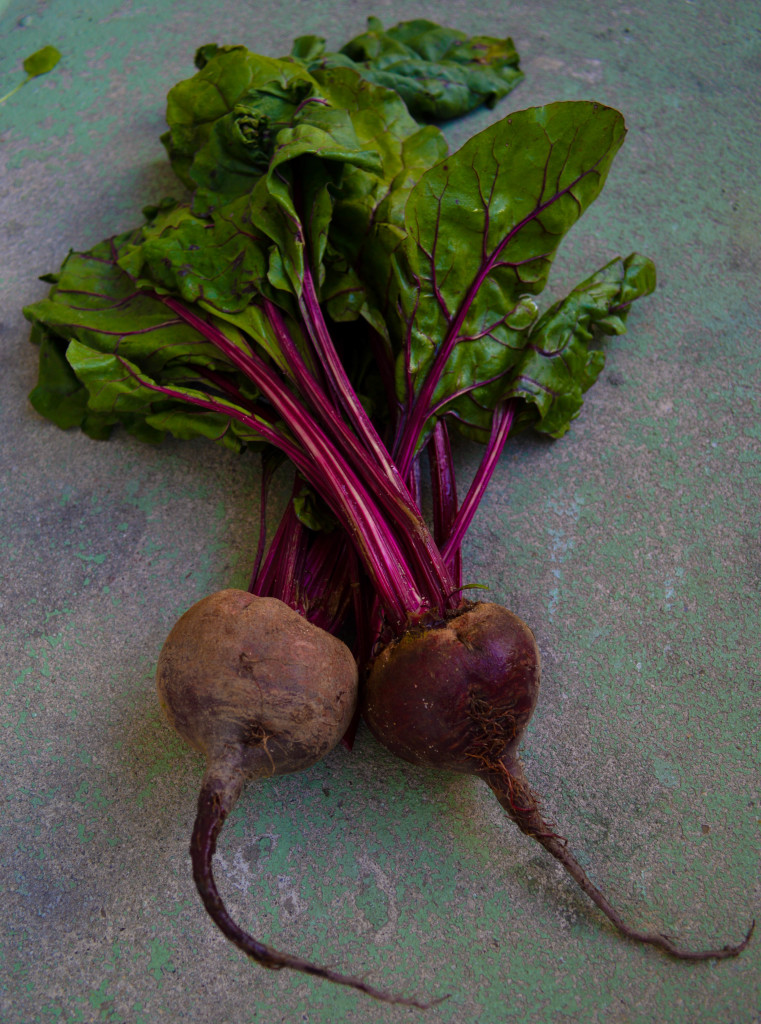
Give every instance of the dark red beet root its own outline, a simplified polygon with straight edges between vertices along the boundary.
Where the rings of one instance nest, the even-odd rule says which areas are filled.
[[[372,732],[391,752],[412,763],[473,774],[485,758],[487,763],[516,747],[534,709],[538,695],[540,671],[539,653],[532,633],[521,619],[498,604],[475,604],[435,628],[412,630],[385,648],[375,660],[365,690],[362,712]]]
[[[542,816],[538,799],[526,779],[516,750],[537,701],[540,674],[539,652],[529,627],[519,618],[498,604],[469,604],[446,621],[427,629],[414,629],[386,647],[374,661],[365,690],[361,712],[372,732],[391,752],[412,763],[473,774],[486,781],[507,813],[523,832],[541,844],[562,866],[626,938],[653,945],[680,959],[699,960],[737,956],[747,946],[754,929],[754,921],[742,943],[697,952],[680,948],[665,935],[637,930],[628,925],[583,870],[564,840]]]
[[[348,648],[335,637],[313,625],[282,602],[237,590],[224,590],[197,602],[174,626],[160,654],[156,677],[160,702],[172,725],[192,746],[206,755],[207,769],[202,784],[191,845],[194,880],[207,912],[226,937],[257,963],[271,969],[288,968],[356,989],[382,1001],[425,1008],[427,1004],[376,989],[366,982],[269,947],[242,930],[229,915],[218,892],[211,868],[217,837],[246,780],[294,772],[312,765],[339,742],[350,722],[356,706],[357,674],[355,662]]]

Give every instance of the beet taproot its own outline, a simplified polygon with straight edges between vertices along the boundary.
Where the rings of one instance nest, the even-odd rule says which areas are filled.
[[[247,780],[260,779],[306,769],[326,754],[341,740],[354,714],[357,698],[357,668],[349,649],[337,638],[312,624],[281,601],[230,588],[208,596],[191,607],[175,624],[160,653],[156,677],[160,703],[173,727],[194,748],[206,756],[207,768],[202,782],[190,851],[195,883],[208,913],[224,935],[257,963],[271,969],[289,968],[354,988],[383,1001],[419,1006],[428,1005],[374,988],[364,981],[269,947],[246,933],[230,916],[220,896],[211,869],[218,834]]]
[[[532,632],[521,619],[497,603],[464,604],[457,612],[428,628],[417,626],[386,646],[374,660],[362,697],[362,715],[375,737],[393,753],[414,764],[447,769],[480,777],[489,785],[503,808],[521,831],[541,844],[561,865],[621,933],[629,939],[655,946],[678,959],[703,960],[735,956],[745,949],[755,928],[753,921],[742,943],[712,949],[690,950],[677,945],[667,936],[630,927],[588,876],[562,837],[542,814],[539,799],[527,781],[517,750],[538,698],[540,675],[540,655]]]

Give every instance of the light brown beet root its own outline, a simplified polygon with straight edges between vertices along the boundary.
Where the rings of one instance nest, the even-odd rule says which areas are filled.
[[[187,742],[213,762],[232,760],[247,779],[290,773],[307,768],[328,753],[342,738],[356,707],[357,669],[350,651],[341,641],[312,624],[279,600],[254,596],[244,591],[227,589],[208,596],[191,607],[174,626],[160,654],[157,671],[158,697],[172,725]]]
[[[357,698],[357,668],[350,651],[339,639],[313,625],[278,599],[256,597],[245,591],[230,589],[207,596],[188,610],[174,626],[160,654],[157,671],[158,698],[171,724],[188,743],[207,756],[207,768],[201,788],[191,846],[194,880],[208,913],[226,937],[256,962],[271,969],[289,968],[354,988],[385,1001],[418,1006],[426,1005],[376,989],[365,982],[266,946],[241,929],[231,918],[219,896],[211,869],[217,837],[246,780],[290,773],[309,767],[337,745],[352,720]]]

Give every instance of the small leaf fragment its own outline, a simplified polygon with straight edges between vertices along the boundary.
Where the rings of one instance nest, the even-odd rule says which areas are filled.
[[[23,68],[30,79],[49,72],[57,65],[61,58],[61,54],[55,46],[47,45],[36,51],[27,57],[23,62]]]
[[[23,68],[27,76],[12,89],[0,98],[0,106],[13,96],[32,79],[48,72],[61,60],[61,53],[53,46],[45,46],[27,57],[23,62]]]

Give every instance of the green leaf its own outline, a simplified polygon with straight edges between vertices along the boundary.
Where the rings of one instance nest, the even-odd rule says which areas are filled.
[[[220,46],[214,42],[207,44],[203,44],[197,48],[194,57],[194,65],[200,70],[207,64],[209,60],[217,54],[220,50]]]
[[[196,190],[193,205],[194,212],[202,214],[215,209],[223,203],[248,193],[257,181],[268,169],[278,134],[282,129],[290,125],[294,114],[307,88],[302,80],[289,89],[274,82],[265,87],[248,91],[233,107],[231,111],[215,121],[206,140],[196,151],[186,173]]]
[[[354,72],[339,68],[314,73],[321,94],[312,102],[305,102],[290,126],[280,131],[267,173],[251,190],[251,208],[253,223],[278,246],[279,269],[287,273],[289,290],[299,295],[304,270],[305,238],[313,275],[319,287],[329,277],[329,293],[343,292],[351,297],[342,312],[358,311],[365,300],[355,270],[359,257],[357,244],[370,248],[375,237],[374,218],[394,209],[401,225],[403,200],[392,206],[394,197],[409,191],[413,166],[429,166],[432,153],[441,156],[447,149],[442,135],[434,128],[419,129],[396,94],[368,84]],[[331,251],[348,262],[347,279],[341,283],[336,276],[341,259],[334,260],[330,273],[323,263],[330,242]]]
[[[317,60],[322,66],[348,65],[357,70],[370,81],[394,90],[402,97],[412,115],[418,119],[446,120],[458,117],[482,105],[491,107],[514,88],[523,76],[519,69],[519,59],[512,40],[483,36],[470,37],[459,31],[422,19],[403,22],[385,31],[377,18],[369,18],[367,31],[346,43],[337,54],[320,54]],[[310,70],[314,73],[315,65],[311,63]]]
[[[23,68],[29,77],[33,78],[46,73],[53,69],[57,65],[61,58],[61,54],[55,46],[47,45],[27,57],[23,62]]]
[[[582,406],[583,394],[596,380],[604,364],[604,352],[589,347],[596,331],[606,334],[624,334],[630,302],[655,290],[655,267],[650,260],[634,253],[624,259],[615,259],[580,284],[564,299],[554,304],[535,324],[506,396],[523,398],[527,407],[522,419],[532,421],[536,430],[554,437],[563,436]]]
[[[290,56],[299,61],[306,63],[317,60],[324,53],[325,47],[325,39],[315,35],[305,35],[296,38],[293,43]]]
[[[204,218],[198,217],[186,206],[178,206],[155,218],[120,256],[119,264],[133,279],[148,280],[159,290],[169,291],[188,302],[205,301],[210,307],[232,312],[242,310],[258,294],[267,275],[270,241],[253,226],[247,196],[225,205],[224,209]]]
[[[27,57],[23,62],[23,68],[27,76],[11,90],[0,98],[0,106],[14,95],[32,79],[48,72],[54,68],[61,58],[60,52],[53,46],[45,46]]]
[[[172,126],[169,147],[182,179],[196,187],[191,212],[203,218],[223,217],[241,225],[240,209],[230,217],[230,204],[249,197],[253,226],[279,249],[270,270],[270,281],[298,295],[308,256],[318,288],[325,274],[322,266],[335,206],[343,224],[350,223],[353,239],[367,234],[369,221],[388,194],[389,186],[403,171],[414,148],[405,148],[410,135],[425,138],[427,153],[432,152],[431,139],[438,139],[437,156],[446,151],[443,138],[430,128],[422,133],[397,94],[373,85],[348,68],[317,69],[313,77],[292,61],[273,62],[240,48],[207,48],[204,66],[194,78],[171,91],[168,118]],[[225,108],[208,100],[207,86],[224,84]],[[166,281],[161,286],[179,288],[184,297],[193,299],[190,282]],[[155,279],[160,280],[157,260],[151,259]],[[222,263],[227,262],[227,245],[222,247]],[[204,246],[197,237],[191,244]]]
[[[168,130],[162,137],[174,171],[188,187],[193,188],[195,183],[189,173],[195,154],[208,141],[215,123],[233,110],[236,104],[244,102],[247,96],[270,91],[275,98],[296,95],[300,87],[308,91],[313,80],[302,65],[294,61],[280,60],[251,53],[243,46],[214,46],[201,47],[201,66],[194,76],[175,85],[168,94],[166,117]]]
[[[426,126],[403,138],[395,165],[397,172],[383,190],[356,196],[344,192],[336,198],[330,229],[330,240],[351,269],[340,286],[337,278],[329,276],[327,280],[335,291],[350,295],[355,305],[358,285],[364,290],[364,306],[361,313],[383,337],[389,336],[386,320],[389,303],[394,300],[393,282],[395,271],[394,257],[406,235],[404,211],[411,190],[425,171],[447,155],[447,144],[441,132],[432,126]]]
[[[127,358],[139,362],[149,374],[155,375],[176,364],[217,368],[226,365],[216,348],[200,337],[191,327],[179,322],[157,297],[139,290],[132,279],[118,265],[119,254],[129,247],[135,237],[133,232],[99,244],[87,253],[70,253],[62,266],[59,281],[51,290],[49,297],[24,309],[26,318],[66,341],[76,339],[101,352],[119,352]]]
[[[218,349],[170,311],[157,296],[141,290],[118,262],[134,260],[142,232],[130,232],[101,243],[88,253],[69,253],[47,298],[23,310],[33,325],[32,340],[40,344],[40,368],[38,382],[30,397],[35,409],[63,428],[78,426],[91,437],[106,438],[117,423],[142,440],[157,442],[168,432],[180,437],[201,436],[214,438],[238,451],[245,445],[262,443],[255,429],[235,417],[238,412],[255,419],[253,409],[258,397],[247,378],[242,379]],[[144,230],[159,231],[178,221],[178,210],[164,211]],[[238,329],[231,325],[225,333],[232,343],[247,347]],[[246,326],[256,326],[256,318],[249,314]],[[227,394],[237,394],[240,401],[231,401]],[[200,408],[197,401],[206,401],[210,408]]]
[[[87,406],[87,392],[73,371],[65,356],[67,341],[40,325],[35,323],[31,339],[40,346],[38,377],[37,384],[30,394],[31,404],[37,411],[64,430],[81,425],[85,417]]]
[[[623,117],[615,110],[590,102],[566,102],[516,112],[472,138],[460,150],[425,173],[410,194],[405,211],[407,234],[400,254],[396,301],[388,307],[402,310],[395,325],[403,358],[399,365],[398,388],[403,402],[422,394],[431,411],[453,413],[464,426],[482,437],[489,427],[491,409],[506,393],[505,380],[521,360],[528,332],[538,312],[531,296],[543,289],[560,240],[599,193],[613,159],[625,136]]]
[[[311,490],[304,485],[299,494],[293,498],[293,505],[296,516],[300,522],[312,531],[329,533],[336,529],[337,522],[323,501]]]
[[[221,412],[199,408],[193,402],[208,400],[208,393],[196,389],[172,385],[172,398],[159,389],[159,385],[123,356],[96,351],[75,340],[68,345],[67,359],[88,392],[88,409],[108,420],[122,423],[130,433],[137,433],[141,440],[159,442],[167,432],[182,440],[199,436],[217,440],[236,451],[242,448],[241,439],[231,427],[230,417]],[[240,409],[232,403],[222,402],[231,409]]]
[[[396,92],[373,84],[350,68],[315,66],[313,75],[292,59],[278,62],[252,54],[242,47],[204,47],[200,73],[171,91],[168,116],[171,127],[168,146],[178,172],[195,190],[191,213],[216,223],[212,231],[188,227],[195,256],[166,252],[167,238],[143,248],[153,279],[162,287],[178,290],[186,300],[198,299],[197,282],[213,278],[203,252],[217,235],[222,217],[230,226],[227,240],[214,242],[223,268],[210,292],[204,283],[204,298],[228,312],[233,309],[228,296],[240,294],[245,273],[231,289],[230,255],[250,271],[250,257],[236,247],[248,229],[273,244],[268,257],[267,279],[271,287],[299,295],[307,259],[319,293],[337,317],[346,319],[364,315],[385,333],[380,310],[386,299],[389,255],[403,232],[403,212],[407,194],[422,172],[448,152],[443,136],[432,125],[421,130]],[[249,275],[261,289],[261,257]],[[319,50],[319,41],[303,40],[305,51]],[[213,83],[215,99],[207,94]]]

